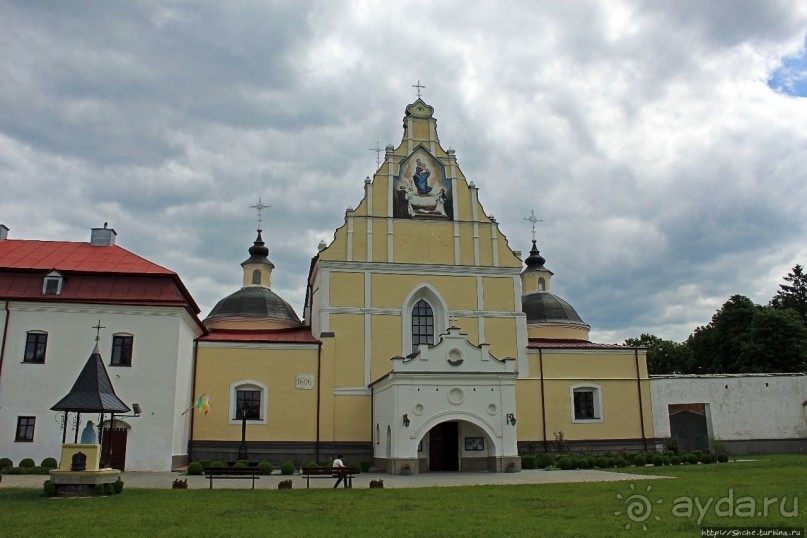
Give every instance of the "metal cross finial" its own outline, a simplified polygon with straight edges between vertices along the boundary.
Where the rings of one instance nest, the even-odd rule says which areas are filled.
[[[536,223],[538,222],[542,222],[541,219],[537,219],[534,213],[534,210],[531,210],[531,215],[528,217],[524,218],[525,221],[531,222],[532,226],[532,238],[534,242],[536,239]]]
[[[380,154],[382,150],[380,147],[378,140],[374,148],[368,148],[372,151],[375,151],[377,155],[376,161],[377,163],[377,168],[380,168],[381,161],[380,156]]]
[[[450,314],[449,317],[449,321],[450,327],[456,327],[457,317],[455,314]]]
[[[411,86],[417,88],[417,97],[420,98],[422,93],[421,90],[427,87],[421,85],[420,81],[418,78],[417,84]]]
[[[96,329],[97,333],[95,339],[96,343],[100,341],[100,330],[107,327],[105,327],[100,325],[100,319],[99,319],[97,324],[98,325],[91,327]]]
[[[257,204],[249,206],[249,207],[257,210],[258,216],[258,230],[262,232],[262,211],[265,209],[271,208],[271,206],[267,204],[262,204],[260,195]]]

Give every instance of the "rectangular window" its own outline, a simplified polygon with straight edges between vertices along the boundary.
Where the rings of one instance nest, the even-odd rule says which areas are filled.
[[[44,294],[58,294],[59,284],[59,280],[54,278],[45,278],[45,289]]]
[[[574,407],[575,419],[596,419],[594,408],[594,391],[574,391]]]
[[[131,366],[132,358],[133,340],[133,336],[123,335],[115,335],[113,338],[112,352],[110,365],[115,366]]]
[[[25,417],[21,416],[17,418],[17,425],[15,441],[18,442],[33,442],[34,438],[35,417]]]
[[[239,420],[243,419],[242,410],[246,412],[246,418],[249,420],[260,420],[260,405],[261,391],[257,390],[238,390],[236,397],[236,415],[234,419]]]
[[[23,362],[32,363],[44,363],[45,361],[46,346],[47,342],[47,333],[40,333],[28,332]]]

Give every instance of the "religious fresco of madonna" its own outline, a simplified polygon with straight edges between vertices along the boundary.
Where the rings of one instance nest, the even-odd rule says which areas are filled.
[[[450,180],[446,178],[444,166],[424,148],[419,147],[400,164],[399,175],[395,177],[393,185],[394,191],[393,218],[442,218],[453,219],[453,193]]]

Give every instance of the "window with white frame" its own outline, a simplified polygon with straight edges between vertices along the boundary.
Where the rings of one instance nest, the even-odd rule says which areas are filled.
[[[112,350],[110,362],[111,366],[132,366],[133,335],[129,334],[115,334],[113,337]]]
[[[435,328],[434,323],[434,315],[430,304],[421,298],[414,306],[412,310],[412,350],[415,351],[420,344],[425,344],[434,345]]]
[[[230,387],[230,404],[229,408],[230,416],[230,423],[240,423],[245,413],[246,419],[252,423],[257,423],[266,424],[268,412],[268,386],[255,380],[242,380],[234,383]]]
[[[588,384],[583,385],[574,385],[570,388],[571,410],[571,414],[572,422],[602,422],[603,418],[602,411],[602,400],[601,389],[598,385]]]
[[[19,416],[17,419],[17,425],[15,438],[15,442],[33,442],[34,438],[35,421],[35,417],[29,416]]]
[[[45,362],[45,358],[48,334],[43,331],[29,331],[26,335],[26,343],[23,360],[24,363],[31,363],[42,364]]]
[[[43,283],[42,293],[48,295],[59,295],[61,292],[63,281],[63,276],[57,271],[50,271],[45,277]]]
[[[407,295],[403,302],[401,311],[402,333],[402,354],[416,353],[418,344],[435,344],[439,336],[446,330],[449,311],[445,301],[433,286],[424,283],[417,286]]]

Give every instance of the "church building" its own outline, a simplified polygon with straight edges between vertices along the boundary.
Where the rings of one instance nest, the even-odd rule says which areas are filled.
[[[270,288],[273,266],[260,229],[243,264],[243,287],[220,301],[203,322],[208,332],[197,340],[194,397],[211,401],[209,413],[194,413],[190,458],[232,460],[247,451],[250,460],[327,460],[341,452],[347,461],[368,460],[391,473],[454,470],[501,471],[521,468],[519,454],[552,451],[560,434],[570,446],[604,450],[653,448],[655,444],[648,375],[644,349],[589,342],[589,328],[570,304],[551,292],[553,277],[535,243],[524,261],[480,203],[479,188],[461,172],[455,151],[441,147],[433,108],[419,98],[405,109],[401,144],[387,146],[381,167],[363,183],[363,197],[355,209],[348,209],[330,244],[321,243],[310,265],[302,317]]]

